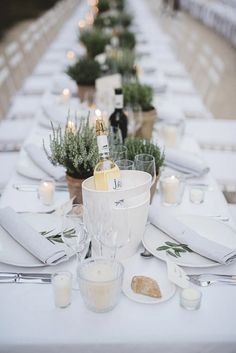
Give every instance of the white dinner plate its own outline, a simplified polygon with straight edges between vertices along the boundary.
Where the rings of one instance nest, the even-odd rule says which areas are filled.
[[[201,216],[195,216],[186,215],[182,216],[178,216],[178,219],[189,227],[193,229],[200,234],[212,240],[222,243],[222,238],[224,241],[227,233],[228,241],[232,240],[234,236],[236,241],[236,233],[233,229],[223,222],[214,219],[209,217]],[[170,255],[166,255],[166,251],[157,251],[156,249],[161,246],[167,241],[175,241],[175,240],[154,226],[152,225],[148,225],[144,234],[143,239],[143,244],[146,249],[156,257],[164,261],[168,260]],[[187,253],[182,254],[180,258],[171,257],[172,261],[177,264],[184,267],[189,267],[204,268],[220,266],[221,264],[200,255],[196,253]]]
[[[157,264],[157,262],[152,262],[142,259],[138,253],[133,257],[127,260],[123,261],[125,268],[124,279],[122,288],[124,293],[127,297],[133,301],[144,304],[158,304],[167,301],[173,297],[176,291],[176,285],[169,281],[167,274],[167,268],[161,264]],[[154,298],[140,294],[135,293],[131,288],[131,284],[133,276],[146,276],[156,280],[160,288],[162,296],[161,298]]]
[[[5,230],[0,227],[0,262],[16,266],[27,267],[39,267],[46,265],[30,253],[9,235]],[[39,232],[47,230],[53,230],[57,232],[61,231],[62,223],[62,219],[54,215],[27,213],[29,214],[22,214],[21,216],[30,226]]]

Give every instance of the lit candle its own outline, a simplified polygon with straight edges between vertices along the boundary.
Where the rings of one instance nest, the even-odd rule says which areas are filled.
[[[67,59],[70,61],[74,61],[75,59],[75,55],[74,51],[70,50],[69,50],[66,55]]]
[[[38,196],[42,203],[46,205],[51,205],[53,202],[55,191],[55,184],[53,180],[44,180],[40,182],[38,189]]]
[[[180,293],[180,304],[184,309],[191,310],[195,310],[199,309],[201,302],[202,293],[197,289],[193,288],[184,288]]]
[[[69,272],[59,272],[55,274],[54,274],[52,278],[52,282],[54,294],[54,298],[55,306],[57,307],[64,308],[68,306],[71,302],[72,282],[72,274]]]
[[[111,310],[116,304],[121,290],[122,281],[123,277],[123,269],[122,265],[113,261],[107,260],[90,260],[89,264],[85,263],[80,267],[79,272],[79,280],[81,293],[86,304],[91,310],[98,312],[103,312]]]
[[[205,194],[204,190],[200,188],[191,188],[190,191],[190,201],[195,204],[198,204],[203,203]]]
[[[66,129],[68,133],[69,132],[75,133],[76,131],[76,127],[74,122],[70,120],[69,119],[66,125]]]
[[[69,88],[64,88],[60,97],[60,102],[64,104],[68,103],[68,100],[69,102],[71,96],[71,92],[70,92]]]
[[[169,204],[176,204],[178,201],[178,197],[180,185],[180,181],[177,177],[173,175],[173,176],[166,177],[161,180],[162,194],[163,199],[164,203]]]
[[[166,125],[168,126],[163,126],[162,133],[165,145],[169,147],[174,147],[176,145],[177,141],[177,128],[174,126],[170,126]]]
[[[82,29],[86,27],[86,23],[85,20],[80,20],[78,23],[79,28]]]

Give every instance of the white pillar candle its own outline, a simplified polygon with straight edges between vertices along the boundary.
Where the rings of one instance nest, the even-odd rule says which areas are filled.
[[[72,282],[72,276],[70,272],[59,272],[55,274],[54,273],[52,280],[53,289],[54,293],[54,298],[55,306],[58,307],[63,308],[68,306],[71,302]]]
[[[201,302],[202,293],[197,289],[193,288],[184,288],[180,293],[180,305],[184,308],[188,310],[195,310],[199,309]]]
[[[199,204],[203,202],[204,200],[205,193],[203,189],[199,188],[191,188],[190,191],[190,200],[192,203]]]
[[[76,56],[74,52],[75,51],[69,50],[66,55],[67,58],[70,63],[73,63],[75,60]]]
[[[162,133],[165,145],[168,147],[172,147],[176,146],[177,142],[177,130],[176,126],[172,126],[166,125],[167,126],[163,126]]]
[[[162,195],[164,203],[171,204],[176,204],[178,201],[178,197],[180,185],[180,183],[179,179],[175,176],[168,176],[170,177],[166,177],[161,180],[162,190],[163,195]]]
[[[69,89],[70,88],[64,88],[61,95],[61,102],[64,104],[68,103],[70,99],[71,95],[71,93]]]
[[[66,126],[66,130],[69,132],[75,133],[76,131],[76,127],[74,122],[70,120],[69,119]]]
[[[55,184],[53,180],[44,180],[40,182],[38,190],[38,196],[42,203],[46,205],[51,205],[53,202],[55,191]]]

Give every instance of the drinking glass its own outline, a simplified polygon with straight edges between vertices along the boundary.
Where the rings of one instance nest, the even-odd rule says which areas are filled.
[[[119,200],[105,209],[104,208],[103,217],[101,220],[102,230],[100,234],[99,239],[103,250],[104,247],[111,251],[113,259],[115,260],[118,250],[128,244],[131,240],[131,232],[129,220],[129,208],[124,200]]]
[[[154,182],[156,178],[156,171],[155,160],[153,156],[148,154],[139,154],[135,156],[134,163],[134,169],[146,172],[152,175],[153,181]]]
[[[121,129],[120,131],[119,127],[114,127],[110,126],[109,131],[108,139],[109,145],[112,148],[117,145],[122,145],[122,138]]]
[[[78,283],[77,276],[78,266],[81,259],[81,254],[85,248],[87,244],[88,240],[88,234],[84,221],[86,217],[86,212],[85,207],[81,204],[74,204],[69,212],[65,214],[63,218],[62,235],[63,242],[75,253],[76,257],[76,262],[74,279],[73,288],[74,289],[78,290]]]
[[[118,160],[127,159],[127,147],[122,145],[116,145],[112,146],[112,147],[110,151],[110,154],[112,158],[114,161]]]
[[[133,170],[134,168],[134,161],[126,159],[121,159],[123,160],[117,160],[116,163],[120,170]]]

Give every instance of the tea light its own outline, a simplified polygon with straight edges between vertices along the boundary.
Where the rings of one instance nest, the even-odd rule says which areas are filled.
[[[184,309],[189,310],[196,310],[200,308],[201,302],[202,293],[197,289],[193,288],[184,288],[180,293],[180,304]]]
[[[203,203],[205,195],[205,191],[203,189],[199,188],[191,188],[190,191],[190,201],[195,204],[199,204]]]
[[[64,308],[71,304],[72,281],[72,274],[69,272],[59,272],[54,274],[52,278],[52,282],[54,294],[54,298],[55,306],[60,308]]]
[[[116,305],[121,291],[121,287],[123,278],[123,267],[120,263],[109,260],[99,259],[101,260],[90,260],[87,262],[82,263],[79,269],[79,282],[81,293],[85,303],[90,310],[97,312],[105,312],[110,310]]]
[[[172,175],[173,176],[168,176],[162,179],[161,182],[162,194],[163,202],[167,204],[177,204],[178,202],[178,197],[180,185],[180,181],[176,176]]]
[[[51,205],[53,202],[55,191],[55,184],[53,180],[44,180],[40,182],[38,189],[38,196],[42,203],[46,205]]]
[[[166,146],[170,147],[174,147],[176,145],[177,141],[177,130],[176,126],[172,126],[168,125],[167,126],[163,126],[162,132],[164,141]]]
[[[78,23],[79,28],[82,29],[86,27],[86,23],[85,20],[80,20]]]

